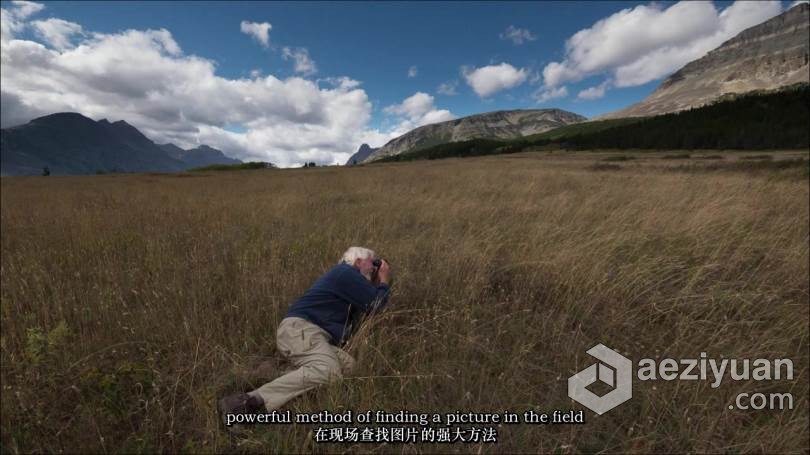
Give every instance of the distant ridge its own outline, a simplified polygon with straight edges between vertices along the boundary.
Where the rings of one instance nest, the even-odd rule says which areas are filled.
[[[240,164],[242,161],[225,156],[221,151],[206,145],[202,145],[193,149],[185,150],[173,144],[169,143],[159,146],[164,150],[173,158],[181,161],[185,163],[186,169],[202,167],[220,164]]]
[[[584,121],[585,117],[574,113],[558,109],[528,109],[524,110],[506,110],[473,115],[453,120],[422,126],[392,140],[366,158],[367,162],[404,153],[411,153],[421,149],[446,143],[466,141],[472,139],[490,139],[495,140],[514,139],[544,132],[559,127]]]
[[[228,164],[240,162],[224,155],[221,151],[205,146],[186,151],[172,144],[157,145],[136,128],[124,121],[110,122],[106,119],[95,121],[80,114],[68,112],[51,114],[31,120],[26,124],[0,130],[0,175],[40,175],[47,166],[52,175],[69,175],[117,172],[174,172],[210,164]]]

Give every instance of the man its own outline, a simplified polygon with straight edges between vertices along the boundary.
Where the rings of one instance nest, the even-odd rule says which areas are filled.
[[[227,414],[248,413],[276,410],[295,397],[318,386],[339,379],[353,368],[355,361],[351,355],[341,349],[365,317],[383,309],[387,303],[391,280],[390,265],[384,260],[380,260],[378,268],[374,264],[376,257],[374,251],[360,247],[350,247],[344,254],[340,263],[318,279],[307,292],[292,305],[278,327],[277,334],[277,344],[279,352],[298,368],[250,392],[231,395],[220,400],[218,407],[224,421]]]

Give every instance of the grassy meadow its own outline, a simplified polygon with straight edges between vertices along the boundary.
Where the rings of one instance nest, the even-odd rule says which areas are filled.
[[[382,453],[651,452],[735,452],[808,453],[808,438],[810,195],[806,153],[690,153],[690,157],[624,151],[613,153],[535,153],[350,167],[159,174],[3,178],[1,184],[2,452],[378,452]],[[352,376],[287,404],[294,412],[383,410],[513,412],[585,409],[586,425],[504,425],[498,428],[498,444],[315,444],[311,425],[259,426],[231,436],[218,425],[215,402],[221,395],[262,383],[251,367],[275,354],[275,329],[290,304],[351,245],[368,246],[390,260],[396,277],[389,311],[368,322],[347,349],[360,362]],[[585,352],[600,342],[637,362],[640,358],[758,358],[794,360],[793,381],[731,381],[727,376],[717,389],[707,381],[634,381],[633,398],[600,417],[567,397],[567,378],[596,361]],[[791,392],[793,410],[729,410],[737,393]]]

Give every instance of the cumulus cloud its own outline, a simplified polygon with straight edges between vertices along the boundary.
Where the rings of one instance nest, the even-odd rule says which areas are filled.
[[[437,93],[445,95],[452,96],[457,95],[457,91],[458,81],[456,80],[441,83],[437,89]]]
[[[3,69],[0,73],[2,128],[23,123],[37,116],[66,111],[79,112],[93,119],[126,120],[157,143],[172,142],[185,149],[207,143],[239,159],[269,161],[281,166],[293,166],[310,161],[324,164],[343,163],[356,149],[360,140],[383,135],[368,128],[372,106],[359,82],[346,77],[331,78],[323,84],[297,77],[283,79],[255,72],[245,78],[226,78],[217,75],[215,61],[184,53],[169,31],[161,30],[128,30],[111,34],[89,33],[79,35],[75,46],[59,47],[43,37],[43,42],[15,39],[4,41],[0,57]],[[25,15],[11,10],[18,7],[14,3],[3,15],[3,22],[12,19],[21,27],[32,25],[19,20]]]
[[[592,26],[576,33],[567,40],[565,58],[560,62],[551,62],[542,70],[546,87],[554,87],[570,82],[575,82],[594,74],[608,73],[617,87],[637,86],[670,74],[690,61],[697,59],[743,30],[781,13],[782,7],[780,1],[738,1],[719,12],[711,2],[682,1],[667,8],[657,3],[625,9],[597,22]]]
[[[516,45],[521,45],[525,42],[530,41],[534,41],[538,38],[527,29],[523,29],[514,27],[513,25],[509,25],[506,30],[499,35],[501,40],[510,40]]]
[[[63,50],[72,47],[71,39],[73,35],[80,35],[84,33],[81,25],[71,22],[56,18],[51,18],[43,21],[33,21],[31,24],[37,35],[48,43],[53,47],[59,50]]]
[[[272,28],[271,24],[266,22],[258,23],[247,21],[241,21],[240,28],[241,32],[251,36],[265,48],[269,47],[269,32]]]
[[[462,72],[466,81],[479,97],[485,98],[503,90],[515,87],[523,83],[528,78],[528,71],[524,69],[518,69],[507,63],[502,63],[498,65],[492,65],[474,69],[462,68]]]
[[[434,97],[424,92],[418,92],[399,103],[387,107],[383,110],[388,114],[394,115],[399,117],[399,123],[387,133],[390,138],[399,136],[417,127],[433,123],[437,123],[458,118],[448,110],[442,109],[437,109],[434,104]]]
[[[554,99],[562,98],[568,95],[567,89],[564,85],[560,87],[552,88],[544,88],[542,87],[534,92],[532,96],[537,103],[541,104]]]
[[[402,103],[389,106],[383,110],[387,113],[401,115],[405,115],[409,117],[417,117],[422,115],[431,110],[434,105],[434,97],[428,94],[422,92],[418,92],[413,95],[405,99]]]
[[[438,110],[433,108],[432,110],[423,115],[416,126],[419,126],[447,121],[456,119],[458,117],[453,114],[448,110],[444,109]]]
[[[413,78],[417,76],[418,74],[418,68],[415,66],[411,66],[410,68],[409,66],[408,72],[407,74],[409,78]]]
[[[18,18],[24,19],[44,9],[45,5],[30,1],[15,0],[11,2]]]
[[[29,17],[44,9],[44,5],[38,3],[27,1],[12,1],[9,8],[0,8],[0,40],[4,43],[13,39],[14,35],[20,32],[26,25],[24,21]]]
[[[607,80],[596,86],[590,87],[580,91],[577,96],[578,99],[587,100],[592,100],[599,99],[604,97],[606,91],[610,84],[610,80]]]
[[[315,62],[310,58],[308,50],[305,48],[296,48],[284,47],[282,50],[282,58],[285,60],[293,59],[294,63],[294,71],[305,76],[311,75],[317,72],[317,67]]]

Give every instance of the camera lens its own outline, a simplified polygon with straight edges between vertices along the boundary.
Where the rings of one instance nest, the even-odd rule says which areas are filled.
[[[380,259],[376,259],[371,263],[376,267],[380,267],[382,262]]]

